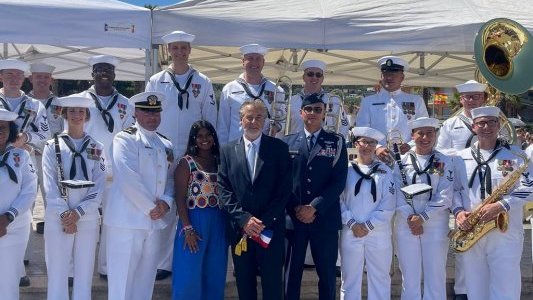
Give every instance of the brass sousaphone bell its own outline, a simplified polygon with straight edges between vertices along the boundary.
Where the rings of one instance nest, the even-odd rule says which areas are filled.
[[[521,94],[527,91],[533,84],[533,76],[530,75],[533,68],[533,44],[532,37],[528,30],[518,23],[512,20],[504,18],[496,18],[485,23],[480,29],[474,41],[474,53],[477,66],[476,75],[476,80],[489,85],[488,91],[489,97],[487,105],[496,105],[499,98],[499,92],[511,95]],[[501,113],[500,117],[502,125],[499,135],[510,143],[514,143],[516,139],[516,132],[514,128],[507,119],[505,115]]]

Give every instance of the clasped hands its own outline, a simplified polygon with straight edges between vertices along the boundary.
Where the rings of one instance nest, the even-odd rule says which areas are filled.
[[[423,225],[424,221],[422,217],[418,215],[414,214],[413,214],[407,217],[407,223],[412,234],[416,236],[422,235],[424,232]]]
[[[67,234],[73,234],[77,232],[77,221],[79,221],[80,217],[77,212],[73,209],[71,209],[61,214],[61,223],[63,227],[63,232]]]
[[[303,223],[308,224],[313,223],[316,217],[316,209],[311,205],[299,205],[295,207],[296,217],[297,219]]]
[[[170,209],[169,205],[164,201],[160,199],[157,199],[154,203],[156,206],[150,211],[149,215],[152,220],[156,220],[160,219],[166,215],[166,214]]]

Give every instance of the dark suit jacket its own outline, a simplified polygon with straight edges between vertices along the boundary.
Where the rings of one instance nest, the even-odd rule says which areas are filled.
[[[246,158],[244,142],[243,138],[228,143],[221,148],[221,163],[218,174],[219,197],[221,205],[228,216],[229,225],[227,234],[232,245],[236,244],[242,236],[242,229],[252,215],[261,220],[267,229],[272,229],[275,235],[283,234],[285,226],[285,208],[291,192],[291,168],[287,146],[282,140],[263,135],[258,153],[255,178],[253,182],[250,177],[248,164]]]
[[[311,204],[317,211],[315,221],[310,225],[315,229],[341,229],[342,225],[341,220],[339,196],[345,187],[348,167],[347,151],[344,140],[340,135],[322,129],[313,148],[309,153],[306,136],[304,131],[284,137],[284,141],[289,145],[289,150],[292,163],[293,179],[292,195],[287,206],[287,211],[293,222],[295,229],[307,225],[297,220],[294,210],[296,206]]]

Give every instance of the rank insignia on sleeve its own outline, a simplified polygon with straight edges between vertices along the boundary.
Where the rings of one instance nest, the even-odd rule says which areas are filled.
[[[524,186],[531,187],[533,186],[533,179],[531,179],[530,180],[529,175],[531,173],[527,172],[526,173],[522,173],[523,179],[521,182]]]
[[[452,182],[454,180],[453,176],[453,172],[452,170],[448,170],[448,174],[449,173],[446,178],[447,178],[448,181]]]
[[[394,182],[390,182],[389,193],[394,195],[395,193],[395,191]]]
[[[192,92],[195,98],[197,98],[199,95],[201,91],[201,86],[202,85],[193,83],[191,84]]]

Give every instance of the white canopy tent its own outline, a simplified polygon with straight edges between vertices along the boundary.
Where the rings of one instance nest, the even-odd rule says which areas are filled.
[[[533,1],[493,0],[447,0],[386,0],[367,1],[357,0],[191,0],[153,11],[153,38],[155,43],[161,43],[161,36],[173,30],[181,30],[197,35],[190,61],[215,82],[224,83],[234,79],[242,70],[238,46],[249,43],[260,43],[272,49],[266,58],[265,75],[275,79],[283,74],[289,76],[297,83],[301,83],[301,72],[296,72],[303,59],[319,58],[329,63],[325,84],[369,85],[375,83],[379,77],[375,61],[383,55],[392,54],[402,56],[410,62],[412,67],[407,74],[405,82],[410,85],[423,86],[451,86],[473,78],[475,67],[473,56],[473,43],[475,35],[484,22],[497,17],[511,18],[533,32],[533,18],[529,15],[533,10]]]
[[[91,75],[87,60],[91,55],[110,54],[119,57],[123,62],[117,69],[117,80],[128,80],[145,81],[145,61],[151,61],[146,53],[145,49],[150,49],[151,41],[151,13],[148,9],[113,0],[94,0],[90,1],[80,0],[1,0],[0,6],[0,58],[20,58],[28,62],[41,61],[57,66],[53,76],[58,79],[90,79]]]

